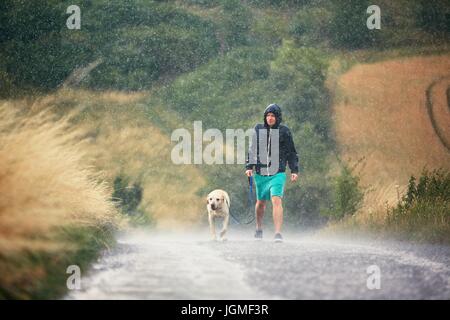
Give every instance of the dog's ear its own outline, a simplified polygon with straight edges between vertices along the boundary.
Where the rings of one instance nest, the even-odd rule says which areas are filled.
[[[226,204],[228,208],[230,207],[229,198],[226,196],[224,196],[224,199]]]
[[[209,204],[209,199],[210,198],[206,197],[206,204]]]

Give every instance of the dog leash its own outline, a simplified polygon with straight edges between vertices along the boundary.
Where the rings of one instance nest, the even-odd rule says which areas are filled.
[[[253,177],[251,176],[249,177],[248,178],[249,188],[248,199],[248,203],[249,211],[253,211],[254,209],[252,205],[253,205]],[[255,213],[253,213],[253,218],[247,222],[241,223],[230,211],[230,215],[235,222],[235,223],[240,224],[248,224],[252,223],[255,219]]]

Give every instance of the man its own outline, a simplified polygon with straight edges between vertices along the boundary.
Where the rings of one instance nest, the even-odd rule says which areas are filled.
[[[295,182],[298,178],[298,156],[294,144],[291,132],[288,127],[280,124],[282,120],[281,108],[275,104],[271,104],[264,110],[264,124],[257,124],[256,126],[246,164],[246,175],[250,178],[255,170],[254,178],[256,187],[257,201],[255,206],[256,222],[255,240],[262,240],[263,235],[262,224],[264,213],[266,206],[266,201],[272,201],[275,232],[274,242],[283,242],[281,231],[283,220],[283,213],[282,200],[286,178],[286,163],[288,164],[291,172],[290,181]]]

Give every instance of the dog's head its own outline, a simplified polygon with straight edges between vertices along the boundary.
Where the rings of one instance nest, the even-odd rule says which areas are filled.
[[[226,195],[223,191],[219,190],[213,190],[207,197],[207,205],[210,206],[211,210],[221,210],[225,203],[225,205],[229,206],[228,199]]]

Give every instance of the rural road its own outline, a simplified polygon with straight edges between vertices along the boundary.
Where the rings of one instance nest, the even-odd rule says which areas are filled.
[[[421,245],[392,241],[356,240],[307,236],[285,233],[285,242],[280,244],[271,242],[271,233],[262,242],[252,240],[252,231],[231,230],[228,242],[209,242],[207,232],[189,233],[164,233],[136,231],[119,237],[117,247],[106,253],[88,270],[82,272],[82,289],[70,291],[64,299],[450,299],[450,247],[434,245]],[[379,289],[369,289],[367,283],[370,276],[369,284],[376,284],[379,279]],[[375,278],[377,270],[379,270],[379,278]]]

